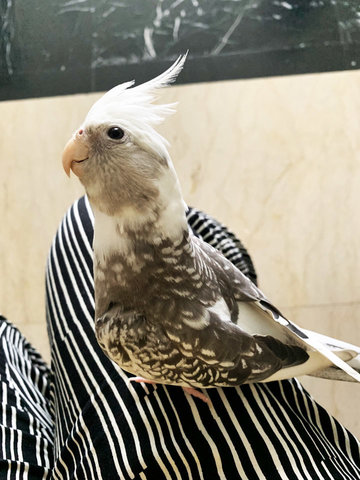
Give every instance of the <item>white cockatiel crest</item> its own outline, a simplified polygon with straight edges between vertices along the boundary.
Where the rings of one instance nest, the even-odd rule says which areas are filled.
[[[206,396],[196,391],[193,387],[221,387],[284,379],[306,374],[360,381],[360,349],[304,330],[287,320],[269,301],[259,289],[220,253],[193,235],[186,222],[184,202],[177,176],[166,148],[167,142],[152,128],[174,111],[174,105],[153,105],[157,90],[173,82],[186,61],[183,55],[165,73],[135,88],[132,81],[115,87],[94,104],[82,125],[67,144],[63,156],[63,167],[68,174],[72,169],[84,186],[94,213],[95,223],[94,232],[95,330],[100,345],[108,356],[125,370],[136,375],[137,380],[178,385],[206,401]]]
[[[187,54],[179,57],[175,63],[167,70],[155,78],[143,84],[134,87],[135,81],[127,82],[114,87],[106,93],[92,106],[85,119],[84,126],[91,124],[112,123],[122,125],[126,127],[136,135],[143,138],[149,145],[153,145],[154,150],[158,150],[159,154],[167,155],[167,149],[168,143],[153,127],[163,122],[166,117],[174,113],[177,103],[166,104],[162,105],[152,103],[157,99],[159,89],[167,86],[174,82],[184,66]]]

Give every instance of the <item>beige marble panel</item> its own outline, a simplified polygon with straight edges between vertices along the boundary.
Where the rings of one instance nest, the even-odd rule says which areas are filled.
[[[340,335],[346,340],[353,340],[359,325],[360,255],[359,243],[360,231],[360,119],[360,71],[179,86],[164,91],[164,101],[179,101],[178,112],[160,128],[171,144],[171,153],[181,181],[186,201],[209,212],[232,228],[245,241],[255,261],[261,285],[269,297],[308,328],[316,328],[330,335]],[[82,194],[82,189],[75,178],[67,179],[60,166],[61,151],[70,134],[81,122],[90,106],[100,94],[91,94],[0,103],[0,214],[1,222],[0,245],[0,311],[20,327],[48,357],[44,308],[44,271],[48,249],[61,217],[75,198]],[[355,399],[360,400],[360,389],[353,385],[318,388],[317,393],[348,426],[359,429],[354,413]],[[343,307],[347,314],[342,316],[341,332],[335,312]],[[349,408],[345,401],[347,395],[354,401]]]

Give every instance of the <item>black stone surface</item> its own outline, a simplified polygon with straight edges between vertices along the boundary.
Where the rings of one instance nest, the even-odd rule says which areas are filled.
[[[0,100],[76,93],[105,90],[119,83],[134,78],[140,83],[161,72],[181,53],[190,50],[186,66],[179,79],[180,83],[354,69],[360,67],[360,0],[314,0],[308,1],[286,0],[87,0],[3,0],[0,5],[1,23],[0,52]]]

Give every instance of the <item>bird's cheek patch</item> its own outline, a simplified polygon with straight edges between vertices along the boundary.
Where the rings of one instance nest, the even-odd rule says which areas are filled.
[[[73,161],[71,165],[71,169],[76,176],[81,177],[83,170],[84,166],[83,164],[89,159],[83,159],[85,160],[77,161]]]

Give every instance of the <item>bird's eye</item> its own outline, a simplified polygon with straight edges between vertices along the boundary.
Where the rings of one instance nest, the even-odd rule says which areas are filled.
[[[107,132],[108,137],[115,140],[119,140],[123,138],[125,134],[124,130],[123,130],[119,127],[115,126],[110,128],[109,129]]]

